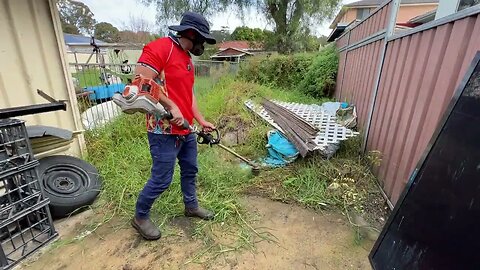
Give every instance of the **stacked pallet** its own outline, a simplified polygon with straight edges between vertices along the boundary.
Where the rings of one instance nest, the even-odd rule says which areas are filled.
[[[5,269],[10,269],[24,258],[38,249],[57,236],[48,207],[49,201],[44,194],[36,169],[39,164],[34,158],[31,147],[23,121],[12,119],[0,119],[0,246],[0,268]]]

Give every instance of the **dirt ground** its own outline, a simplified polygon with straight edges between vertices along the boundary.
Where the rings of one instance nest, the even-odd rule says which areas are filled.
[[[315,212],[295,205],[286,204],[255,196],[248,196],[244,200],[247,210],[256,214],[258,218],[251,227],[267,230],[276,237],[278,243],[261,241],[255,245],[255,250],[243,250],[225,253],[208,264],[200,264],[192,262],[192,258],[204,244],[191,237],[193,225],[191,220],[183,217],[175,219],[172,224],[181,233],[169,233],[160,240],[153,242],[143,241],[125,221],[113,220],[82,240],[73,244],[66,244],[48,250],[38,258],[31,259],[22,264],[21,269],[86,269],[120,269],[124,270],[151,269],[341,269],[371,269],[367,257],[373,243],[364,239],[361,244],[355,243],[355,231],[345,218],[339,214]],[[62,239],[75,237],[82,225],[81,223],[73,224],[69,223],[69,229],[63,228],[59,231],[70,231]]]

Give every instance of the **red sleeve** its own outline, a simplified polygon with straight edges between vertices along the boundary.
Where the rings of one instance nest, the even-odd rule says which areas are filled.
[[[150,43],[144,46],[142,53],[138,61],[138,64],[142,64],[147,66],[151,68],[159,74],[163,70],[164,66],[164,61],[162,55],[163,55],[165,50],[164,46],[157,40]]]

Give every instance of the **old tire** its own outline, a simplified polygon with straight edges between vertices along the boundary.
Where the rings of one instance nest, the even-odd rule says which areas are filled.
[[[101,180],[97,169],[93,166],[83,160],[69,156],[59,155],[57,156],[51,156],[40,159],[38,169],[41,184],[44,190],[46,195],[50,200],[50,209],[53,218],[61,218],[67,216],[76,210],[92,204],[100,192],[101,186]]]

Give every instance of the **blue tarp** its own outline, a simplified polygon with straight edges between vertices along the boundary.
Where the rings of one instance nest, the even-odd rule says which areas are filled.
[[[268,132],[267,136],[268,138],[267,151],[268,149],[268,156],[264,159],[262,163],[266,166],[273,167],[279,167],[284,166],[294,161],[297,157],[299,153],[293,144],[284,137],[278,130],[273,130]]]

